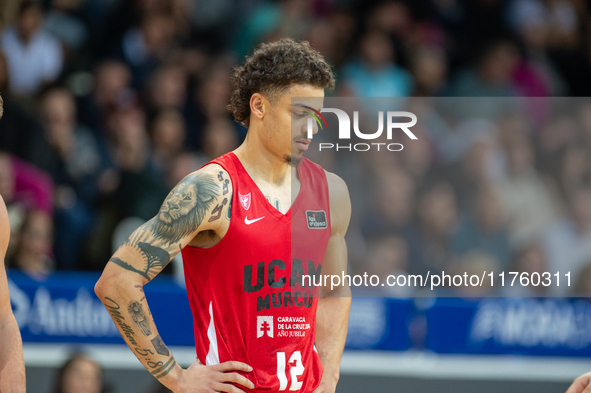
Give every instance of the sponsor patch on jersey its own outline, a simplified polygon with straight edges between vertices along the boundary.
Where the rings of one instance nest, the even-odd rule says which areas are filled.
[[[307,220],[307,224],[308,228],[313,229],[327,229],[327,223],[326,214],[324,210],[316,211],[311,211],[306,211]]]
[[[272,338],[273,338],[273,316],[257,316],[257,338],[259,338],[266,334],[268,336]]]
[[[248,194],[244,195],[243,195],[239,193],[239,199],[242,206],[245,210],[248,210],[250,208],[251,202],[251,193],[249,192]]]

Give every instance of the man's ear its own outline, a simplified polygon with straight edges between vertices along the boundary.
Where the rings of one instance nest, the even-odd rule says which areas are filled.
[[[251,115],[253,115],[259,119],[262,119],[264,116],[264,112],[265,100],[263,96],[259,93],[254,93],[251,97],[250,101],[250,105]]]

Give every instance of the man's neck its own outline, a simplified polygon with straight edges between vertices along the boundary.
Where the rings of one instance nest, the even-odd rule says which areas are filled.
[[[254,133],[249,132],[243,144],[237,148],[234,152],[255,182],[260,181],[279,186],[287,182],[290,183],[293,175],[297,175],[297,171],[290,164],[286,162],[285,157],[280,157],[266,149],[263,143],[254,136]]]

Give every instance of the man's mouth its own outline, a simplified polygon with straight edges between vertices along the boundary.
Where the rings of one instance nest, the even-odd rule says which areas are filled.
[[[304,151],[307,150],[311,141],[311,139],[299,139],[295,141],[297,146],[302,150]]]

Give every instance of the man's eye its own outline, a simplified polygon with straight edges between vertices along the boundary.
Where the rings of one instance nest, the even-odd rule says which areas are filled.
[[[303,113],[300,113],[294,112],[294,115],[299,118],[303,117],[307,114]]]

